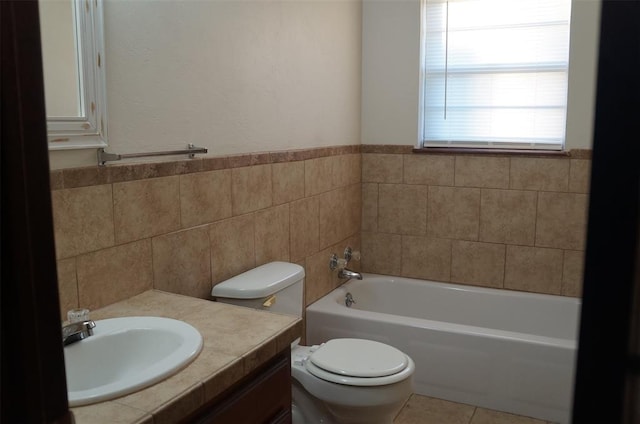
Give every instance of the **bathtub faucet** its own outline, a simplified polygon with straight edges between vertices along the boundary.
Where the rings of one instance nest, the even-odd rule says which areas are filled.
[[[362,280],[363,278],[361,274],[361,273],[350,270],[346,268],[341,268],[338,272],[338,277],[342,279],[346,278],[347,279],[355,278],[358,280]]]

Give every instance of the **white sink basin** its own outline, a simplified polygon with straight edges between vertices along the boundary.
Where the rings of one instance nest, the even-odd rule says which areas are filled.
[[[202,336],[194,327],[184,322],[168,318],[154,317],[124,317],[97,321],[93,336],[64,347],[65,365],[66,371],[69,405],[74,406],[84,405],[112,399],[135,391],[153,384],[175,373],[195,359],[202,348]]]

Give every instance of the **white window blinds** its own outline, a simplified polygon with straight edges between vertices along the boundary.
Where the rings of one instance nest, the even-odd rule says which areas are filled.
[[[428,146],[518,148],[533,149],[561,149],[564,142],[566,111],[569,38],[570,0],[423,0],[423,104],[423,145]]]

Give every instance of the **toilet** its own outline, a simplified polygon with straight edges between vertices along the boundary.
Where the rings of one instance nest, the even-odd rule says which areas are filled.
[[[391,346],[371,340],[352,338],[331,339],[318,346],[299,346],[299,338],[291,346],[292,399],[293,424],[365,423],[370,424],[391,423],[412,392],[412,378],[415,368],[413,360],[401,351]],[[304,268],[296,264],[284,262],[271,262],[255,268],[217,284],[212,290],[212,295],[217,301],[301,317],[303,310],[303,296]]]

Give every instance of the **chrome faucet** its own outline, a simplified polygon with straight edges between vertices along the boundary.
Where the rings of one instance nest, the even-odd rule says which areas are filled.
[[[362,280],[363,278],[361,274],[361,273],[350,270],[346,268],[340,268],[338,272],[338,277],[342,279],[346,278],[347,279],[355,278],[358,280]]]
[[[338,278],[343,279],[348,279],[355,278],[361,281],[363,278],[361,273],[351,270],[346,267],[350,260],[353,259],[360,260],[360,252],[354,252],[351,247],[346,247],[344,253],[344,259],[339,259],[335,253],[330,256],[329,266],[332,271],[338,268]]]
[[[94,321],[90,320],[82,321],[76,322],[66,325],[62,327],[62,336],[63,346],[66,346],[84,339],[92,335],[93,335],[93,329],[96,325]]]
[[[353,304],[357,303],[353,298],[352,294],[349,292],[347,292],[345,296],[345,304],[347,307],[351,307]]]

